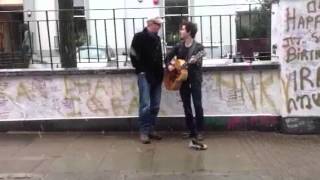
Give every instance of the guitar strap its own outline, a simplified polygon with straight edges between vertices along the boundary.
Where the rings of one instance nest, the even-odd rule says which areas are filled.
[[[189,62],[194,51],[196,46],[196,42],[194,39],[193,43],[190,48],[188,52],[187,59],[186,57],[187,62]]]

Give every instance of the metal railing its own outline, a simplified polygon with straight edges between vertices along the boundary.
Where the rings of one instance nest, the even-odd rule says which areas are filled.
[[[178,34],[178,29],[174,32],[168,32],[171,26],[178,28],[178,24],[169,24],[175,18],[186,19],[197,23],[198,27],[197,41],[203,44],[207,53],[207,59],[241,58],[251,61],[259,57],[251,55],[247,56],[239,54],[239,49],[237,46],[237,31],[241,31],[242,26],[253,27],[253,17],[261,12],[253,9],[260,4],[226,4],[224,5],[190,6],[177,6],[163,7],[141,8],[96,9],[49,10],[45,11],[0,11],[0,15],[4,13],[14,14],[19,13],[24,15],[24,20],[18,19],[0,20],[0,32],[8,34],[10,38],[0,40],[0,68],[11,68],[15,67],[13,61],[26,65],[18,67],[43,68],[49,68],[53,69],[61,67],[60,50],[60,23],[64,21],[58,18],[58,13],[62,11],[73,11],[75,15],[72,22],[75,27],[74,33],[76,46],[75,50],[78,66],[83,67],[93,67],[98,66],[116,68],[125,68],[130,67],[129,49],[133,35],[144,28],[146,23],[147,17],[136,16],[134,12],[143,11],[158,11],[161,16],[166,22],[159,32],[162,40],[164,58],[171,45],[179,41]],[[242,10],[249,12],[245,15],[237,14],[237,9],[232,13],[211,14],[209,13],[203,14],[201,8],[207,9],[203,12],[211,12],[211,8],[229,8],[234,6],[241,7],[247,7]],[[167,8],[181,8],[183,7],[188,8],[188,14],[164,14],[163,10]],[[270,58],[270,51],[257,50],[263,53],[262,60]],[[128,14],[132,13],[132,17],[122,17],[125,10]],[[1,44],[5,43],[6,47],[1,49]],[[270,37],[265,38],[270,42]]]

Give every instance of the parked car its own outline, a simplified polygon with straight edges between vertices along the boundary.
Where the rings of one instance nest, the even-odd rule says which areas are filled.
[[[113,49],[109,47],[106,49],[105,47],[89,46],[79,46],[81,47],[77,48],[77,61],[80,63],[100,62],[107,62],[116,59],[116,56]]]

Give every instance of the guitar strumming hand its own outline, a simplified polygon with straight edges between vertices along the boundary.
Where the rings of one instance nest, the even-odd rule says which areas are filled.
[[[193,64],[199,63],[201,62],[201,58],[205,56],[206,54],[206,53],[204,50],[199,52],[195,55],[192,55],[189,61],[187,62],[184,60],[182,60],[186,62],[181,66],[181,70],[183,68],[187,69],[188,67],[188,65]],[[177,59],[175,56],[170,62],[169,66],[168,67],[169,72],[174,71],[172,70],[177,69],[175,68],[175,64],[177,60]]]
[[[171,60],[169,65],[168,68],[168,69],[170,72],[174,70],[176,68],[172,65],[174,65],[176,60],[175,58]]]

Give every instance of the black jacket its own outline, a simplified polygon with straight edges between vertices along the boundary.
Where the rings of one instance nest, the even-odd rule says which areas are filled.
[[[137,74],[141,72],[145,72],[146,74],[147,79],[149,83],[158,83],[162,82],[163,76],[163,66],[162,53],[160,37],[156,34],[150,32],[145,28],[142,32],[136,33],[133,38],[130,51],[130,56],[133,67],[134,67]]]
[[[172,58],[174,58],[174,56],[177,56],[178,59],[183,59],[187,61],[189,61],[187,58],[187,53],[183,51],[184,45],[184,44],[185,43],[181,42],[176,45],[173,48],[167,55],[165,59],[165,63],[167,68]],[[193,81],[194,80],[202,82],[202,57],[199,61],[199,63],[194,64],[190,64],[188,67],[188,79]],[[192,54],[193,55],[195,55],[201,51],[205,50],[204,49],[204,47],[199,43],[195,41],[194,40],[195,46],[194,50]]]

